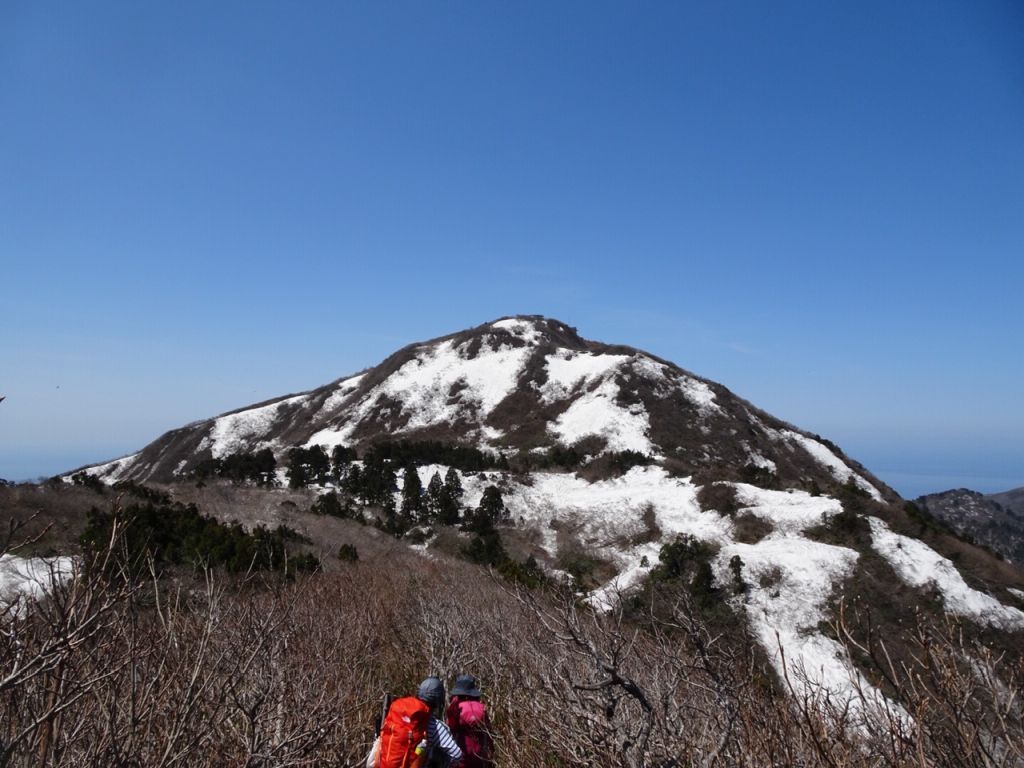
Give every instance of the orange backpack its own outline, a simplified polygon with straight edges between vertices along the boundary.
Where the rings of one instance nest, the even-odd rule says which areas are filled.
[[[417,754],[417,747],[426,741],[428,723],[431,715],[430,706],[414,697],[403,697],[392,702],[382,725],[380,737],[379,768],[418,768],[425,756],[422,749]]]

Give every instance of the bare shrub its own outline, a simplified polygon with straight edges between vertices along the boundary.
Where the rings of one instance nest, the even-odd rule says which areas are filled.
[[[752,514],[742,514],[734,517],[734,537],[737,542],[748,544],[754,544],[760,541],[774,530],[772,524],[762,518]]]
[[[697,493],[697,499],[702,509],[706,511],[714,511],[730,516],[734,515],[739,508],[735,487],[731,483],[715,482],[710,482],[701,486]]]
[[[510,588],[473,565],[395,550],[386,557],[353,562],[336,571],[288,580],[277,576],[232,579],[209,573],[199,581],[127,583],[82,575],[24,614],[3,616],[0,639],[0,765],[35,766],[355,766],[367,751],[383,693],[409,694],[426,674],[479,676],[491,709],[500,764],[503,768],[564,767],[773,766],[896,767],[957,765],[1005,768],[1022,765],[1021,660],[973,643],[956,624],[917,623],[909,632],[915,654],[895,661],[867,617],[840,614],[833,631],[850,653],[874,659],[868,682],[883,687],[900,706],[883,709],[869,688],[857,689],[853,701],[796,693],[792,671],[778,681],[740,631],[726,635],[710,627],[685,593],[650,591],[644,605],[625,595],[611,613],[595,612],[566,592],[532,592]]]

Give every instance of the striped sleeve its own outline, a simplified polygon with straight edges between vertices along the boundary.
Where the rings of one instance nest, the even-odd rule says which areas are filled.
[[[450,762],[454,764],[460,761],[463,757],[462,752],[452,736],[450,731],[447,726],[436,718],[431,718],[428,723],[427,730],[427,739],[431,750],[438,748],[444,752],[448,757]]]

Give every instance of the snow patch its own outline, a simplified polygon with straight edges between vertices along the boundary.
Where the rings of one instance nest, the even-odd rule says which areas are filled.
[[[616,400],[620,390],[614,380],[608,379],[596,389],[578,398],[549,428],[564,444],[570,445],[589,435],[597,435],[607,440],[606,450],[613,451],[631,450],[650,455],[655,454],[655,449],[647,434],[650,426],[647,412],[641,402],[625,407],[618,404]]]
[[[331,412],[342,406],[345,402],[358,387],[361,382],[365,378],[365,374],[361,374],[346,379],[340,382],[334,392],[324,401],[321,412]]]
[[[1015,597],[1023,601],[1024,601],[1024,591],[1018,589],[1012,588],[1008,588],[1008,591]]]
[[[833,475],[841,482],[847,482],[852,478],[857,486],[868,493],[877,501],[882,501],[882,497],[879,491],[870,483],[851,469],[826,446],[819,442],[799,433],[787,430],[781,433],[785,438],[800,445],[807,452],[820,464],[830,470]]]
[[[904,582],[915,587],[935,587],[942,596],[945,608],[948,612],[1005,630],[1015,630],[1024,629],[1024,612],[1004,605],[991,596],[969,587],[952,562],[921,541],[893,532],[885,522],[877,518],[869,517],[873,546],[893,567]]]
[[[789,682],[797,696],[826,700],[840,707],[848,707],[862,719],[873,719],[886,708],[902,719],[906,719],[906,713],[888,700],[858,672],[843,646],[817,631],[818,624],[827,618],[826,608],[836,588],[852,572],[859,554],[847,548],[811,541],[799,536],[772,536],[754,544],[733,543],[723,548],[715,560],[716,580],[726,588],[734,582],[729,562],[737,554],[743,561],[743,577],[748,586],[744,597],[735,599],[746,613],[752,632],[766,652],[780,679]]]
[[[490,327],[507,331],[513,335],[521,338],[531,345],[535,345],[540,339],[541,335],[536,326],[532,321],[516,318],[510,318],[493,322]]]
[[[324,430],[309,441],[335,444],[348,440],[355,428],[384,397],[399,401],[403,413],[410,414],[409,422],[400,431],[408,431],[447,422],[451,423],[466,413],[467,407],[475,410],[479,421],[484,421],[492,410],[514,390],[520,373],[531,351],[529,347],[515,349],[503,347],[497,350],[483,348],[474,359],[463,358],[450,340],[429,348],[405,364],[369,393],[346,414],[349,424],[341,429]]]
[[[731,541],[732,522],[717,513],[702,511],[696,499],[696,488],[685,478],[673,478],[660,466],[633,467],[621,477],[591,483],[571,474],[537,472],[532,474],[532,485],[521,484],[499,472],[461,473],[465,507],[477,507],[487,485],[498,485],[512,520],[539,532],[542,536],[541,547],[553,558],[558,552],[556,525],[568,527],[584,546],[620,567],[620,580],[626,572],[637,572],[643,556],[656,564],[661,541],[634,545],[629,542],[631,537],[641,532],[646,508],[650,505],[655,523],[666,541],[683,532],[705,541],[724,543]],[[447,467],[432,465],[419,470],[425,485],[436,470],[445,475]]]
[[[102,464],[96,465],[82,470],[85,474],[93,476],[98,478],[107,484],[113,484],[123,479],[125,475],[131,468],[133,464],[138,458],[141,452],[125,456],[125,457]],[[70,474],[64,477],[66,482],[72,482]]]
[[[551,403],[569,396],[577,386],[584,388],[590,383],[615,371],[628,359],[629,355],[616,355],[580,353],[562,349],[546,358],[547,380],[540,390],[542,400],[546,403]]]
[[[839,501],[826,496],[812,496],[806,492],[797,490],[779,491],[763,489],[752,485],[735,483],[737,501],[744,507],[741,511],[749,513],[768,521],[774,526],[776,536],[784,534],[792,536],[802,533],[806,528],[818,525],[842,511],[842,507]]]
[[[51,592],[55,585],[64,583],[74,575],[76,563],[75,559],[71,557],[39,558],[25,558],[10,554],[3,554],[0,558],[0,609],[5,609],[20,600],[36,600]]]
[[[498,441],[503,438],[505,433],[502,430],[485,425],[479,429],[481,435],[485,440],[493,443]]]
[[[213,458],[219,459],[240,451],[266,447],[268,441],[260,441],[275,425],[280,409],[284,406],[304,402],[309,395],[299,395],[263,406],[246,410],[216,418],[202,447],[209,447]]]
[[[763,456],[757,452],[748,450],[748,459],[750,464],[757,468],[766,470],[773,473],[777,472],[777,467],[775,462]]]
[[[721,411],[714,392],[706,383],[685,375],[679,378],[679,387],[688,400],[696,406],[703,416],[713,412]]]

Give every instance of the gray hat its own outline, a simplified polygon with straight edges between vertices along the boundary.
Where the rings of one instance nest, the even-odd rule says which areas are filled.
[[[438,677],[432,676],[423,680],[419,687],[417,694],[417,698],[427,704],[435,707],[443,705],[445,700],[445,688],[443,683]]]
[[[465,696],[477,698],[482,696],[477,679],[473,676],[468,674],[464,674],[458,676],[451,692],[453,696]]]

